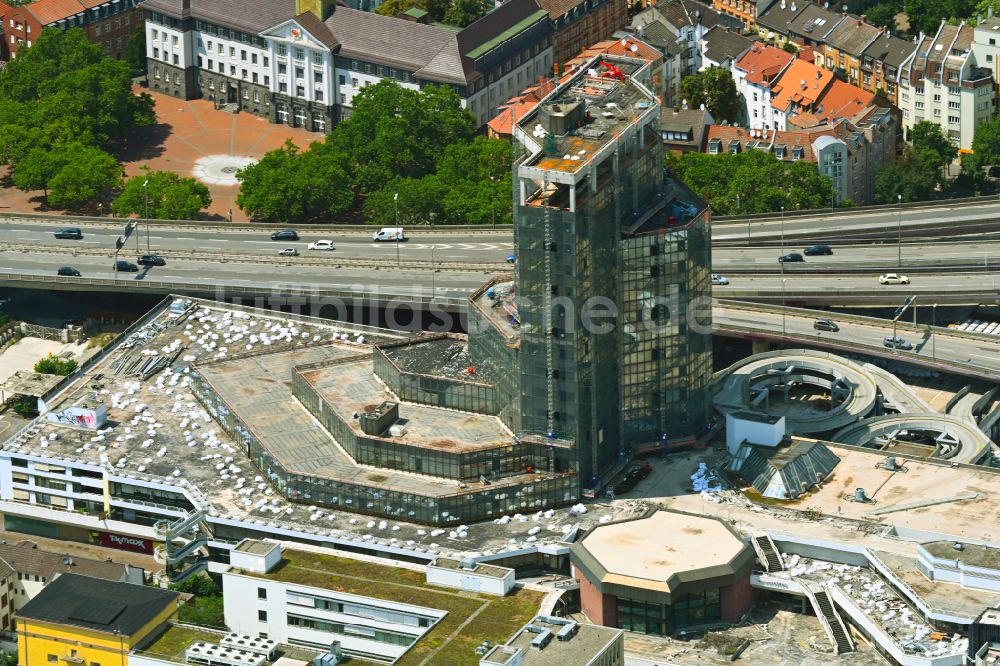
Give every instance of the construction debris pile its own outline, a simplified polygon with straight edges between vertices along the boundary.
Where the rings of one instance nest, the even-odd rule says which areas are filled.
[[[907,654],[933,658],[967,653],[968,639],[962,636],[938,631],[921,620],[919,616],[895,590],[873,570],[856,566],[803,558],[797,555],[786,556],[790,575],[839,587],[869,619],[882,628],[899,646]]]

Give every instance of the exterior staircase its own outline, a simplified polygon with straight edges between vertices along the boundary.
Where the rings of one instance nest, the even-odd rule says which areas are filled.
[[[810,589],[809,597],[814,609],[834,647],[836,655],[853,652],[855,648],[852,640],[825,587]]]
[[[752,542],[759,559],[764,565],[767,572],[772,573],[785,570],[783,558],[769,535],[766,534],[753,537]]]

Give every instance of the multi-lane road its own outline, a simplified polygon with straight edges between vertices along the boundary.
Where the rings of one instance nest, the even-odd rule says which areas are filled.
[[[153,226],[147,234],[144,224],[132,236],[120,255],[126,259],[147,251],[175,255],[196,253],[245,260],[255,256],[265,264],[274,260],[279,249],[292,246],[309,259],[374,261],[389,264],[398,261],[439,265],[467,263],[481,266],[502,264],[514,249],[509,230],[476,232],[448,231],[421,232],[405,243],[374,243],[369,231],[301,231],[300,241],[271,241],[269,230],[178,227]],[[976,238],[942,242],[905,242],[900,249],[895,243],[877,244],[835,245],[833,256],[806,257],[805,264],[785,266],[788,272],[857,268],[888,270],[899,267],[910,268],[939,265],[1000,269],[1000,240]],[[40,263],[49,261],[42,250],[93,255],[101,251],[112,252],[122,227],[108,224],[82,226],[84,237],[79,240],[57,240],[52,233],[62,226],[40,221],[0,221],[0,249],[38,257]],[[814,239],[803,232],[802,238],[785,237],[787,242],[761,246],[733,247],[720,246],[714,249],[715,271],[781,272],[777,260],[782,252],[802,252]],[[334,241],[333,252],[307,250],[309,242],[324,239]]]
[[[883,339],[893,333],[892,322],[881,319],[789,308],[782,308],[724,301],[717,301],[713,311],[713,325],[718,333],[753,339],[792,342],[799,341],[841,352],[858,352],[922,364],[1000,381],[1000,336],[970,334],[946,328],[912,324],[902,321],[897,324],[896,334],[914,345],[911,351],[893,350],[884,346]],[[841,329],[837,332],[817,331],[812,327],[817,316],[834,319]]]

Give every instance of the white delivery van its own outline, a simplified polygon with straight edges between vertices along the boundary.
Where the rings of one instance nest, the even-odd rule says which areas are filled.
[[[383,227],[373,235],[373,241],[401,241],[405,240],[404,231],[402,227]]]

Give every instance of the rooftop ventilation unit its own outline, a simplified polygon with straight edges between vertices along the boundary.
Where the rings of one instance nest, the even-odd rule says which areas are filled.
[[[366,408],[364,412],[359,416],[359,423],[362,430],[365,434],[373,436],[381,436],[389,426],[398,420],[399,411],[399,407],[398,403],[389,401],[383,401],[380,405],[373,407]]]
[[[540,650],[547,646],[550,641],[551,641],[553,634],[551,630],[546,628],[541,631],[531,642],[532,647]]]
[[[867,496],[864,489],[859,487],[860,488],[856,488],[854,495],[844,498],[850,501],[860,503],[871,504],[875,503],[875,500]]]
[[[905,473],[908,469],[900,463],[895,456],[887,456],[884,462],[876,464],[876,468],[882,469],[893,472],[900,472]]]

